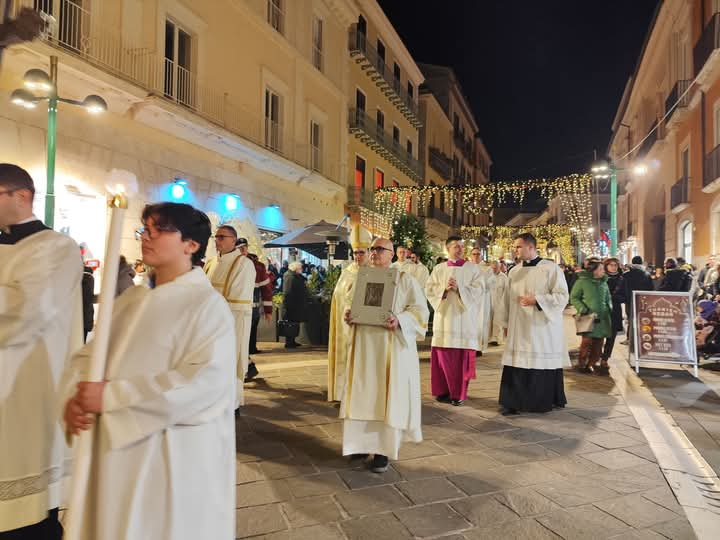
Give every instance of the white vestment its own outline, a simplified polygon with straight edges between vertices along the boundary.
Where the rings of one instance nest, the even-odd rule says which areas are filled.
[[[237,357],[237,405],[243,404],[243,385],[249,362],[249,344],[252,321],[252,309],[256,275],[255,266],[249,258],[240,254],[239,250],[234,250],[224,255],[217,255],[206,262],[204,269],[213,286],[226,300],[233,314],[235,321],[235,328]]]
[[[341,273],[333,293],[331,304],[328,355],[328,401],[342,401],[345,383],[345,370],[347,359],[348,337],[350,330],[344,319],[345,311],[351,307],[353,287],[356,280],[359,267],[358,263],[352,262]]]
[[[426,301],[415,279],[402,272],[399,276],[393,312],[399,321],[399,326],[394,332],[380,326],[351,325],[349,336],[345,391],[341,405],[339,417],[343,419],[343,455],[363,453],[384,455],[396,460],[401,441],[406,440],[417,442],[422,441],[421,420],[421,394],[419,361],[416,344],[418,337],[425,335],[429,313]]]
[[[505,291],[508,285],[508,277],[504,272],[499,272],[494,275],[494,285],[491,293],[492,313],[491,311],[492,323],[492,327],[490,341],[494,341],[498,343],[504,343],[504,332],[505,328],[504,323],[500,319],[498,311],[498,307],[504,299]]]
[[[68,237],[49,229],[31,235],[13,245],[0,245],[0,364],[0,532],[35,524],[47,518],[48,510],[59,506],[65,446],[58,418],[58,385],[69,356],[82,346],[83,330],[81,288],[83,268],[78,245]]]
[[[508,277],[508,283],[503,300],[498,307],[498,316],[501,323],[507,325],[508,331],[507,341],[502,359],[503,365],[526,369],[556,369],[570,366],[563,320],[563,312],[568,302],[567,284],[561,269],[557,264],[549,260],[542,260],[535,266],[517,265],[510,270]],[[530,293],[535,296],[538,305],[522,306],[517,299]]]
[[[84,498],[82,540],[197,540],[201,538],[225,540],[235,539],[235,427],[234,422],[236,354],[233,319],[227,304],[212,288],[198,267],[157,288],[134,287],[118,298],[114,306],[107,361],[102,409],[94,433],[89,484]],[[65,397],[72,397],[78,380],[87,380],[92,341],[76,355],[64,378]]]
[[[478,266],[472,263],[466,263],[462,266],[449,266],[446,262],[435,266],[426,285],[425,291],[427,298],[434,310],[432,347],[437,347],[478,350],[479,342],[478,322],[481,312],[481,307],[486,291],[483,277]],[[445,291],[450,277],[454,277],[457,282],[458,290]]]
[[[391,267],[396,268],[401,272],[409,274],[417,280],[422,292],[424,293],[424,289],[429,276],[429,270],[421,263],[415,263],[407,259],[402,264],[398,261],[392,263]]]
[[[485,350],[490,339],[490,335],[492,328],[492,294],[495,284],[495,276],[491,267],[484,262],[482,262],[478,265],[483,281],[485,293],[480,306],[478,322],[479,322],[479,350]]]

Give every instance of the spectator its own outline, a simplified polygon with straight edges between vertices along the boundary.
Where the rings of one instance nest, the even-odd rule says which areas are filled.
[[[664,277],[658,290],[670,292],[687,292],[691,289],[692,279],[691,275],[685,267],[679,267],[677,260],[673,258],[668,258],[665,262],[665,266],[666,272]]]
[[[652,279],[643,265],[642,257],[638,256],[633,256],[631,268],[623,275],[625,286],[626,313],[628,318],[628,342],[631,352],[633,349],[632,331],[633,309],[633,291],[650,291],[654,290]]]
[[[612,303],[607,283],[608,281],[603,264],[598,260],[588,260],[586,269],[581,272],[570,296],[571,302],[580,315],[594,314],[595,318],[595,323],[591,331],[582,335],[582,339],[577,367],[579,371],[586,373],[594,373],[593,365],[600,360],[604,339],[612,336],[612,324],[611,319]],[[602,360],[599,373],[608,374],[608,367],[607,360]]]
[[[620,264],[617,258],[609,258],[604,262],[605,270],[608,279],[607,283],[612,303],[611,320],[611,332],[610,337],[606,337],[601,357],[602,362],[601,367],[606,366],[612,354],[616,337],[618,333],[624,330],[623,323],[622,304],[626,302],[624,277],[620,272]]]
[[[305,321],[305,316],[308,296],[305,277],[302,275],[303,263],[295,261],[289,264],[288,268],[283,280],[283,290],[284,294],[283,303],[283,319],[292,322],[299,323]],[[295,348],[299,346],[294,337],[286,337],[285,348]]]
[[[661,267],[656,267],[652,275],[653,289],[655,291],[659,290],[665,275],[664,269]]]
[[[119,264],[119,270],[116,288],[116,292],[115,297],[119,296],[127,289],[134,286],[133,278],[135,277],[136,273],[123,255],[120,255]]]

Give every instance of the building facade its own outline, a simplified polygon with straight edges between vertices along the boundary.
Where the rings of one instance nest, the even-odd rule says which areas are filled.
[[[618,232],[621,254],[625,260],[638,253],[651,263],[660,264],[667,257],[682,257],[701,267],[707,258],[720,252],[720,100],[720,2],[712,0],[667,0],[659,5],[648,33],[634,74],[628,83],[615,120],[609,155],[623,170],[619,178],[626,188],[618,201]],[[647,165],[648,174],[635,177],[629,172],[638,161]]]

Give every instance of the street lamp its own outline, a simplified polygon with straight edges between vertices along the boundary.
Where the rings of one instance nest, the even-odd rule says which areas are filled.
[[[27,89],[15,89],[11,95],[11,103],[29,109],[33,109],[42,101],[48,101],[47,169],[45,211],[45,224],[52,229],[54,225],[54,186],[56,151],[56,134],[57,128],[56,119],[58,102],[61,102],[82,107],[90,114],[97,114],[107,111],[107,104],[102,97],[95,95],[88,95],[84,100],[80,101],[59,97],[57,91],[57,56],[50,56],[50,75],[39,69],[28,70],[23,77],[24,84]],[[36,95],[28,90],[44,92],[42,95]]]
[[[591,171],[595,179],[610,179],[610,244],[611,242],[610,251],[612,257],[616,257],[618,245],[617,244],[617,172],[629,170],[624,168],[618,168],[612,163],[605,161],[598,161],[591,166]],[[637,176],[644,176],[648,171],[646,164],[638,163],[630,171]]]

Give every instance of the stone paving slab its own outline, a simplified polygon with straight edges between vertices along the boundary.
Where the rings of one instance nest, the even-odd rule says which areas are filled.
[[[273,351],[255,358],[261,373],[256,382],[246,384],[246,404],[237,420],[237,537],[276,540],[398,540],[416,538],[463,540],[639,539],[692,539],[694,534],[656,462],[654,455],[611,378],[565,372],[568,407],[549,413],[505,417],[498,414],[499,348],[477,360],[477,379],[472,382],[466,406],[458,407],[437,403],[429,393],[429,352],[421,353],[424,441],[419,444],[404,443],[399,457],[384,474],[372,474],[364,461],[342,457],[342,425],[337,418],[337,405],[325,401],[325,351]]]

